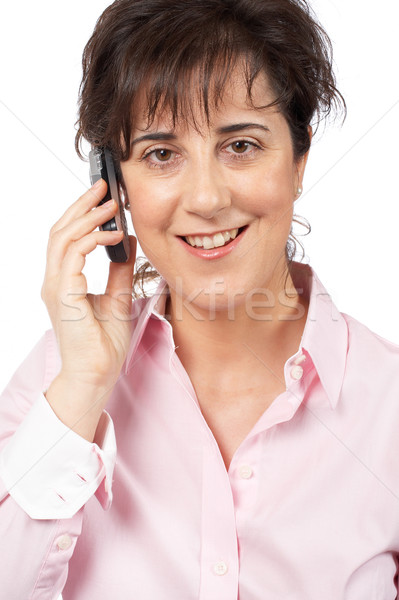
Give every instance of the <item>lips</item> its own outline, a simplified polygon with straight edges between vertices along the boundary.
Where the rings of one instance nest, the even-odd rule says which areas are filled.
[[[214,246],[208,249],[201,247],[193,246],[182,236],[176,236],[179,242],[188,253],[200,259],[208,261],[212,261],[216,259],[221,259],[234,251],[234,250],[241,241],[248,229],[248,225],[237,229],[237,234],[235,238],[231,239],[220,246]],[[207,236],[198,236],[201,237],[209,237]],[[218,234],[214,234],[215,237]]]

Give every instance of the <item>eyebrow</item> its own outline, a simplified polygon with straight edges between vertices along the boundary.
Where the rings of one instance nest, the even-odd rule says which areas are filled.
[[[221,127],[216,129],[216,133],[219,135],[229,133],[241,131],[248,129],[258,129],[270,133],[270,129],[267,127],[258,123],[239,123]],[[131,143],[131,147],[132,147],[142,141],[150,140],[153,141],[161,141],[176,140],[178,136],[172,132],[163,132],[161,131],[147,134],[134,139]]]

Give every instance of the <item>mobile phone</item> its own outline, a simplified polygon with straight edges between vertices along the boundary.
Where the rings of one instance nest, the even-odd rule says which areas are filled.
[[[107,231],[123,230],[124,234],[122,241],[115,245],[105,246],[108,256],[112,262],[126,262],[129,257],[130,249],[127,226],[123,204],[120,197],[117,177],[114,163],[111,151],[107,148],[99,147],[93,147],[89,153],[90,179],[92,185],[101,178],[105,180],[107,184],[107,192],[105,196],[99,203],[99,206],[112,198],[118,203],[118,210],[115,216],[99,227],[100,230]]]

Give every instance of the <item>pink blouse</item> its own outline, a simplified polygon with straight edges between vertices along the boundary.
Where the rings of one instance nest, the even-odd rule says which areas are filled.
[[[176,353],[170,323],[163,317],[167,284],[162,279],[153,297],[136,301],[133,306],[134,331],[128,355],[101,421],[95,444],[89,443],[59,421],[42,395],[60,369],[60,357],[53,330],[47,331],[15,373],[0,399],[0,597],[5,600],[51,600],[62,592],[64,600],[370,600],[396,599],[399,544],[399,346],[387,341],[350,316],[339,312],[311,266],[301,264],[296,287],[310,298],[307,321],[298,350],[284,365],[286,390],[276,398],[240,444],[227,472],[218,445],[202,414],[191,382]]]

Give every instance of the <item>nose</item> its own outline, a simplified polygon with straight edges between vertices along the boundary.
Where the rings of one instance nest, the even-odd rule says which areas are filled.
[[[224,176],[221,172],[217,165],[210,161],[205,165],[203,160],[199,163],[196,163],[186,174],[187,179],[185,189],[182,200],[183,208],[188,212],[193,213],[207,219],[211,219],[221,210],[231,205],[231,195]]]

